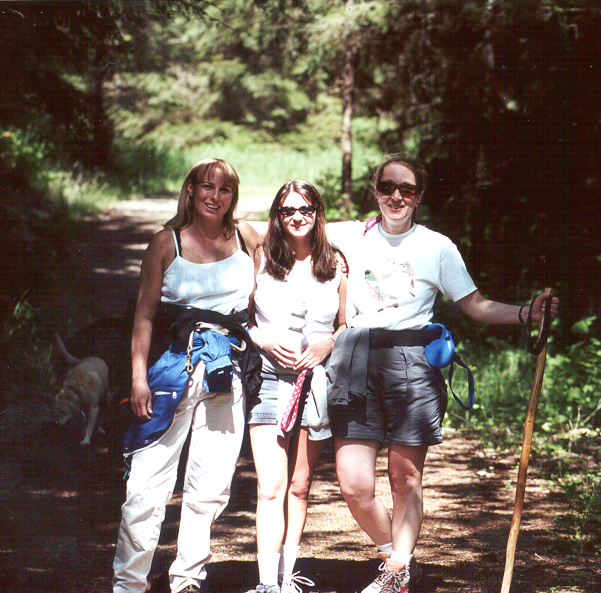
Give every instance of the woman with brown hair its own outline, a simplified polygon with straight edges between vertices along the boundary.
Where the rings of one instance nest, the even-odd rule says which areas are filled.
[[[262,593],[295,593],[300,591],[299,583],[313,583],[292,573],[306,519],[308,496],[313,474],[324,440],[331,436],[328,424],[324,365],[340,332],[345,328],[345,300],[346,278],[341,269],[341,259],[326,238],[324,206],[318,191],[306,181],[294,180],[286,183],[277,193],[270,209],[268,228],[263,247],[257,251],[254,305],[256,320],[249,333],[262,352],[262,384],[259,396],[252,404],[249,414],[250,437],[258,480],[257,541],[260,584],[253,590]]]
[[[420,570],[413,557],[423,518],[422,478],[428,447],[442,442],[442,422],[447,408],[447,389],[440,369],[430,363],[425,349],[438,335],[427,328],[432,322],[434,301],[439,291],[475,321],[496,324],[525,323],[525,308],[485,299],[476,288],[456,247],[448,238],[414,222],[427,182],[425,166],[413,159],[396,154],[385,161],[374,174],[373,190],[380,214],[366,223],[357,221],[328,224],[328,237],[343,251],[349,266],[347,309],[348,330],[340,336],[331,358],[328,372],[331,427],[335,440],[337,474],[342,493],[354,518],[376,545],[382,560],[381,573],[362,593],[413,593]],[[392,514],[375,492],[375,466],[378,453],[385,445],[388,450],[388,472],[392,501]],[[544,292],[534,300],[530,310],[532,320],[539,321],[547,305],[552,317],[556,315],[558,299]]]

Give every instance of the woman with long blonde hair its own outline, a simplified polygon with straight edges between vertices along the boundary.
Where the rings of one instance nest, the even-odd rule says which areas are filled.
[[[132,337],[132,373],[131,406],[136,419],[126,434],[124,450],[130,469],[114,565],[113,593],[140,593],[146,590],[148,575],[168,502],[173,492],[180,455],[186,439],[190,439],[183,493],[177,555],[168,572],[172,593],[199,591],[206,574],[205,564],[211,559],[210,540],[211,525],[228,503],[231,483],[243,436],[245,423],[245,397],[254,384],[248,357],[253,345],[245,330],[250,296],[254,288],[254,252],[260,237],[247,223],[235,224],[234,213],[238,199],[238,177],[231,164],[219,159],[204,159],[194,165],[184,180],[178,203],[177,214],[152,239],[143,260]],[[160,356],[154,365],[155,351]]]

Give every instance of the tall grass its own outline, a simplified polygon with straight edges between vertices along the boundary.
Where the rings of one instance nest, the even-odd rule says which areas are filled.
[[[340,174],[342,166],[342,153],[339,147],[322,148],[302,150],[279,143],[258,143],[250,140],[246,143],[242,143],[238,140],[223,140],[200,145],[182,152],[182,157],[191,165],[201,158],[211,156],[224,159],[233,165],[241,180],[241,192],[245,195],[274,195],[281,185],[290,179],[301,178],[313,183],[321,190],[320,184],[325,175],[332,172]],[[377,156],[374,150],[357,145],[354,155],[353,165],[356,170],[361,170],[372,163]]]
[[[107,208],[116,201],[155,195],[178,193],[188,171],[198,160],[208,157],[222,158],[233,165],[241,180],[240,189],[242,197],[274,196],[280,186],[289,179],[302,178],[314,184],[320,191],[324,191],[326,178],[339,177],[342,167],[342,152],[337,146],[312,150],[301,150],[284,144],[273,142],[267,143],[226,139],[177,150],[141,144],[135,145],[117,144],[114,169],[108,172],[84,172],[76,169],[48,171],[48,187],[57,198],[65,201],[75,218],[87,212]],[[355,171],[364,171],[371,167],[378,157],[377,152],[358,145],[354,157],[353,166]]]

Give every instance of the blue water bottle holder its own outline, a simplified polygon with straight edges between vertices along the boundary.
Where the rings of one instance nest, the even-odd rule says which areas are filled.
[[[456,401],[464,410],[468,410],[473,407],[475,399],[474,379],[471,371],[456,352],[451,332],[444,327],[444,325],[437,323],[432,323],[425,329],[430,330],[441,329],[441,336],[425,346],[425,352],[428,362],[434,367],[440,369],[450,365],[448,376],[449,387]],[[464,368],[468,374],[468,405],[464,404],[455,393],[452,388],[452,381],[455,363]]]

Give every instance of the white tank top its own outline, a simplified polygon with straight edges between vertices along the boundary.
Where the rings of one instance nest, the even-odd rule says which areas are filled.
[[[329,338],[334,333],[334,324],[339,308],[339,296],[338,291],[341,279],[341,272],[339,267],[333,280],[325,282],[318,281],[312,274],[310,259],[295,264],[285,280],[279,280],[264,271],[264,257],[256,281],[257,286],[254,298],[257,325],[260,329],[270,333],[276,338],[279,332],[287,331],[290,324],[291,311],[301,302],[307,306],[306,325],[303,331],[309,344],[314,344]]]
[[[160,301],[214,311],[224,314],[231,314],[234,309],[240,311],[248,308],[249,297],[254,287],[254,264],[249,255],[242,250],[237,231],[236,234],[238,249],[235,253],[223,260],[207,263],[195,263],[185,260],[180,253],[175,232],[172,229],[177,255],[164,274]]]

